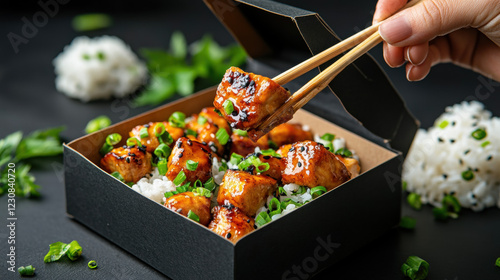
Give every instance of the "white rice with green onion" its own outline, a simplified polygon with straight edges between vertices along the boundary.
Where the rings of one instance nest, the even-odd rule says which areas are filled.
[[[141,85],[146,81],[147,69],[145,65],[120,38],[110,36],[106,36],[91,38],[85,36],[81,36],[74,39],[71,44],[65,47],[63,52],[56,57],[53,62],[55,67],[56,79],[56,89],[71,97],[79,99],[85,102],[97,99],[107,99],[113,96],[120,98],[132,93]]]
[[[402,178],[407,191],[419,194],[423,202],[439,207],[444,195],[449,194],[456,196],[462,207],[469,208],[475,211],[480,211],[487,207],[500,206],[500,118],[491,116],[491,112],[487,111],[481,103],[474,101],[454,105],[446,108],[445,112],[436,120],[434,126],[427,130],[419,129],[403,166]]]

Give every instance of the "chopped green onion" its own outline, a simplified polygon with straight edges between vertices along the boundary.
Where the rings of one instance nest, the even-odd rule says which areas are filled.
[[[182,184],[187,178],[183,170],[181,170],[176,177],[173,182],[176,186],[178,186]]]
[[[121,141],[122,137],[120,134],[116,133],[113,133],[107,136],[105,141],[108,145],[113,146],[117,144]]]
[[[166,130],[164,124],[162,123],[156,123],[153,129],[154,133],[156,137],[160,137],[163,133],[165,133]]]
[[[186,136],[191,135],[195,137],[197,137],[197,132],[194,130],[190,129],[186,129],[185,134]]]
[[[216,134],[216,138],[219,142],[222,145],[226,145],[230,137],[226,130],[223,128],[219,128],[219,129]]]
[[[332,142],[322,142],[325,147],[328,150],[333,153],[334,153],[334,147]]]
[[[224,110],[227,115],[231,115],[233,113],[234,109],[233,103],[229,100],[225,100],[223,104],[223,106]]]
[[[80,257],[82,253],[82,248],[75,239],[74,242],[73,240],[69,245],[69,247],[67,253],[66,253],[69,258],[73,261],[74,261]]]
[[[123,182],[125,182],[124,177],[117,171],[115,171],[111,173],[112,176],[119,180]]]
[[[437,207],[433,208],[433,214],[436,220],[445,220],[449,217],[456,218],[459,216],[456,213],[450,212],[445,208],[444,207],[438,208],[440,207]]]
[[[173,191],[169,192],[165,192],[164,195],[166,199],[167,197],[167,199],[176,194],[178,194],[178,192],[176,191]]]
[[[307,187],[303,186],[299,186],[299,189],[294,193],[297,194],[302,194],[306,193],[307,189]]]
[[[470,180],[474,179],[474,174],[472,170],[466,170],[461,173],[462,178],[466,181],[470,181]]]
[[[286,190],[282,187],[280,186],[278,189],[279,194],[284,196],[288,195],[287,194]]]
[[[212,194],[210,190],[207,189],[202,187],[198,187],[193,190],[193,193],[197,196],[204,196],[208,198],[210,198]]]
[[[414,229],[416,225],[416,219],[406,216],[401,217],[401,218],[399,226],[402,228],[407,229]]]
[[[480,140],[486,137],[487,135],[486,130],[482,128],[479,128],[477,129],[471,133],[471,135],[474,139],[479,140]]]
[[[244,157],[238,154],[234,153],[232,153],[230,159],[230,161],[229,162],[234,165],[238,165],[244,158]]]
[[[270,210],[269,216],[271,217],[282,212],[281,205],[280,201],[276,198],[272,198],[268,205],[269,212]]]
[[[35,268],[31,265],[25,266],[27,267],[22,266],[18,268],[18,271],[21,276],[33,276],[34,274]]]
[[[101,13],[91,13],[87,14],[83,14],[75,16],[72,21],[72,26],[74,30],[79,32],[90,31],[105,28],[111,25],[112,21],[111,17],[109,15]]]
[[[221,117],[223,117],[222,112],[221,114],[220,110],[216,109],[214,109],[214,113],[215,112]]]
[[[246,159],[242,161],[238,164],[238,169],[241,170],[245,170],[249,167],[253,165],[258,173],[262,173],[268,170],[269,170],[270,166],[269,163],[261,162],[261,160],[256,156],[251,156]]]
[[[310,193],[313,199],[321,195],[322,194],[327,192],[327,189],[325,187],[321,186],[319,186],[312,188],[310,191]]]
[[[177,187],[176,186],[176,191],[179,193],[181,193],[189,191],[189,187],[190,183],[188,182],[187,184]]]
[[[408,202],[411,207],[417,210],[420,210],[422,206],[421,196],[419,194],[415,193],[409,193],[408,197],[407,195],[407,200]]]
[[[194,171],[196,170],[198,166],[198,162],[196,162],[192,160],[187,160],[186,164],[186,168],[190,171]]]
[[[459,202],[455,196],[449,195],[445,195],[442,201],[443,207],[444,208],[449,210],[450,212],[459,213],[461,209],[461,206]]]
[[[219,171],[226,171],[228,168],[227,163],[224,161],[222,161],[220,162]]]
[[[193,213],[190,209],[187,215],[188,218],[197,222],[201,221],[200,220],[198,216],[198,214],[197,216],[194,212]]]
[[[170,116],[168,120],[171,126],[172,125],[174,127],[178,127],[183,128],[185,125],[185,119],[186,115],[183,113],[178,111],[176,112],[175,112]]]
[[[424,260],[416,256],[410,256],[403,265],[402,264],[401,270],[405,276],[406,276],[413,280],[421,280],[426,278],[428,273],[429,267],[429,263]]]
[[[61,242],[57,242],[50,244],[50,248],[49,251],[44,258],[44,262],[48,263],[52,262],[57,261],[65,254],[73,261],[77,259],[81,256],[82,251],[82,247],[80,246],[76,240],[75,240],[68,244],[66,244]]]
[[[281,202],[281,209],[286,209],[289,204],[292,204],[296,206],[297,207],[299,207],[303,204],[294,201],[290,198],[289,198],[285,199],[285,200]]]
[[[336,149],[335,154],[345,157],[350,157],[352,156],[352,152],[346,148],[341,148],[337,150]]]
[[[279,148],[275,142],[271,140],[268,140],[268,145],[270,148],[275,150]]]
[[[97,267],[97,262],[94,260],[92,260],[88,262],[88,267],[91,269],[96,269]]]
[[[234,134],[238,134],[237,135],[245,137],[248,136],[248,132],[244,130],[236,129],[232,130],[236,133]]]
[[[261,150],[261,154],[265,156],[272,156],[277,158],[281,158],[281,157],[275,150],[271,149],[267,149],[265,150]]]
[[[405,191],[406,191],[407,187],[407,181],[402,181],[402,190]]]
[[[201,187],[203,187],[203,184],[200,179],[198,179],[194,182],[193,187],[195,189]]]
[[[500,257],[496,259],[495,264],[497,267],[500,267]]]
[[[320,138],[320,139],[328,141],[333,141],[335,137],[335,135],[330,133],[327,133],[323,134]]]
[[[89,134],[107,127],[111,125],[111,121],[108,116],[102,115],[101,115],[89,121],[87,125],[86,126],[85,131],[88,135]]]
[[[154,154],[159,158],[163,158],[166,159],[170,156],[172,149],[167,145],[163,143],[162,143],[154,150]]]
[[[90,58],[90,55],[86,54],[83,54],[82,57],[84,60],[90,60],[91,56]]]
[[[207,189],[211,192],[213,192],[215,188],[215,185],[213,177],[212,177],[206,181],[203,185],[203,187]]]
[[[439,128],[443,129],[449,125],[449,122],[446,120],[442,120],[444,121],[441,121],[438,125]]]
[[[260,214],[256,216],[255,221],[255,222],[259,227],[262,226],[271,221],[271,219],[267,213],[268,212],[262,211],[264,212],[258,213]]]
[[[492,143],[490,141],[486,141],[482,143],[481,146],[482,147],[484,148],[485,147],[489,145],[490,144]]]
[[[97,52],[96,57],[97,55],[98,60],[103,61],[105,60],[105,55],[102,51],[98,51],[100,52]]]
[[[164,131],[166,132],[164,133],[159,137],[158,136],[159,142],[163,143],[167,145],[169,145],[173,143],[173,139],[169,132],[168,131]]]
[[[205,117],[201,115],[199,115],[197,121],[198,124],[203,125],[209,120]]]
[[[141,127],[140,133],[139,131],[140,137],[141,139],[149,137],[148,128],[144,127],[142,129]]]
[[[168,171],[167,160],[166,158],[163,158],[159,160],[157,164],[158,171],[160,175],[166,175],[167,171]]]
[[[138,147],[142,146],[142,145],[139,139],[138,139],[134,137],[131,137],[127,139],[126,144],[128,146],[135,146],[137,145]]]

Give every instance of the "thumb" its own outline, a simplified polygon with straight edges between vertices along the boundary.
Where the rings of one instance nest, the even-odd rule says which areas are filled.
[[[469,26],[480,26],[478,21],[487,17],[488,9],[484,9],[487,1],[479,0],[455,1],[457,0],[425,0],[410,8],[404,10],[382,23],[379,29],[382,38],[388,43],[397,46],[404,46],[420,44],[427,42],[438,36],[444,35],[461,28]],[[481,14],[485,14],[482,18]]]

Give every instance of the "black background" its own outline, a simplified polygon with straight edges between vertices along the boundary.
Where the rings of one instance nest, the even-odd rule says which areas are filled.
[[[28,133],[37,129],[65,125],[66,129],[62,134],[66,143],[84,134],[83,130],[88,120],[102,114],[108,115],[115,123],[153,108],[149,107],[132,108],[128,99],[83,103],[68,98],[55,90],[52,60],[75,37],[81,35],[95,36],[107,34],[120,37],[136,51],[142,48],[168,48],[170,36],[176,30],[182,31],[190,43],[209,33],[223,46],[235,41],[201,1],[80,1],[74,0],[59,6],[57,14],[49,19],[28,42],[19,46],[19,52],[15,53],[6,35],[12,32],[21,35],[24,17],[31,21],[36,13],[42,10],[35,0],[0,4],[0,138],[18,130]],[[62,174],[62,156],[32,162],[36,182],[41,186],[41,199],[16,198],[16,267],[31,264],[36,267],[36,279],[160,279],[165,277],[139,260],[66,216]],[[399,268],[408,255],[418,255],[430,263],[429,279],[500,279],[500,269],[494,266],[495,259],[500,256],[500,211],[496,208],[477,213],[463,211],[458,219],[446,222],[435,222],[429,205],[415,212],[403,202],[402,214],[417,218],[417,227],[414,231],[393,230],[355,254],[317,275],[316,279],[403,279]],[[500,115],[500,83],[492,82],[476,73],[450,65],[440,65],[433,68],[430,75],[422,82],[407,82],[402,69],[391,69],[383,63],[381,46],[369,52],[377,59],[424,128],[430,127],[447,106],[466,100],[479,100],[496,116]],[[370,25],[376,1],[358,1],[282,0],[282,2],[319,13],[342,39]],[[70,22],[74,15],[88,12],[105,12],[113,16],[114,24],[108,29],[81,34],[71,29]],[[58,241],[69,242],[77,239],[84,249],[83,258],[74,263],[66,260],[50,264],[42,263],[49,244]],[[0,216],[4,222],[0,223],[0,279],[18,279],[19,275],[7,271],[7,202],[5,196],[0,198]],[[98,260],[99,269],[89,270],[86,263],[92,259]]]

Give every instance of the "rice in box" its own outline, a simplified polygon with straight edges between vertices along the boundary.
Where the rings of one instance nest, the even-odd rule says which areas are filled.
[[[446,108],[445,112],[435,121],[435,125],[427,130],[420,129],[417,133],[413,144],[404,163],[402,176],[407,185],[407,190],[421,195],[422,202],[439,206],[445,194],[452,194],[456,196],[462,207],[470,208],[475,211],[480,211],[487,207],[495,206],[500,207],[500,118],[491,116],[491,112],[487,111],[481,103],[473,101],[454,105]]]

